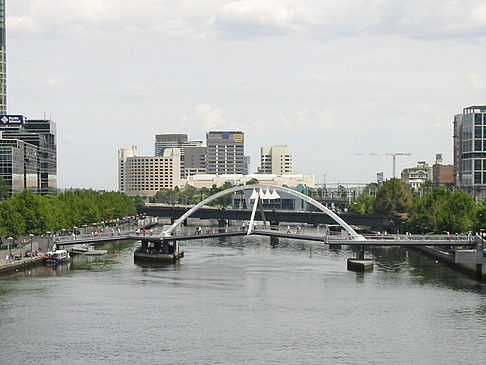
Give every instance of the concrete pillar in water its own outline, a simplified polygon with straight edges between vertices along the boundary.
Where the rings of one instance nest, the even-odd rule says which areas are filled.
[[[218,219],[218,232],[221,233],[227,232],[226,231],[226,227],[227,221],[224,219]]]
[[[274,247],[279,245],[279,237],[271,236],[270,239],[271,246]]]
[[[370,259],[365,259],[364,256],[364,245],[360,245],[358,248],[357,257],[355,258],[348,258],[347,263],[347,269],[351,271],[362,272],[368,271],[372,271],[374,267],[374,260]]]

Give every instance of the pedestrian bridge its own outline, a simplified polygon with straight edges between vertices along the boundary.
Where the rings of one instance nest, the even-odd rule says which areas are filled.
[[[255,184],[230,188],[212,195],[190,209],[181,216],[169,227],[156,235],[149,231],[143,232],[127,231],[117,234],[105,234],[78,236],[74,239],[70,236],[57,238],[55,243],[61,246],[107,242],[119,240],[163,241],[203,239],[251,235],[269,236],[275,239],[282,238],[296,239],[321,242],[328,244],[359,246],[363,252],[365,246],[437,246],[435,245],[461,246],[473,244],[465,237],[459,237],[455,239],[445,236],[411,236],[407,235],[367,236],[360,235],[339,216],[312,198],[289,188],[278,186]],[[271,226],[266,222],[263,210],[261,212],[263,223],[256,224],[254,219],[257,207],[261,205],[261,200],[270,199],[279,199],[278,192],[284,192],[301,199],[307,202],[328,215],[336,222],[335,226],[340,226],[347,233],[343,235],[332,235],[327,225],[323,231],[315,228],[310,229],[295,227],[291,230],[281,226]],[[182,223],[205,205],[225,195],[244,190],[254,190],[250,199],[254,202],[248,226],[233,228],[223,227],[213,228],[209,227],[199,230],[193,234],[179,235],[173,234]]]

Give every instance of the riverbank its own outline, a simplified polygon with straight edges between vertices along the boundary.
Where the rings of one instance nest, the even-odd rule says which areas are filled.
[[[485,281],[486,279],[486,261],[482,250],[483,246],[481,242],[477,249],[461,250],[457,250],[452,252],[439,249],[432,246],[412,246],[411,248],[422,253],[426,256],[441,262],[450,267],[478,280]]]
[[[0,261],[0,275],[12,273],[12,272],[23,271],[38,266],[42,265],[43,261],[44,254],[39,252],[38,256],[32,257],[23,257],[20,259],[10,261],[8,260],[4,260]],[[0,257],[5,257],[5,252],[6,252],[8,256],[8,251],[4,251],[0,251],[0,254],[4,254]]]

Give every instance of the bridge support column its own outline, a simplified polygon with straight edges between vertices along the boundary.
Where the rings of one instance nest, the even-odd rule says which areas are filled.
[[[188,223],[187,219],[185,219],[182,224],[183,224],[183,226],[187,227]]]
[[[476,279],[479,281],[483,280],[482,279],[482,264],[476,264]]]
[[[364,260],[364,245],[360,245],[357,253],[357,259],[360,260]]]
[[[271,230],[277,231],[278,229],[279,222],[270,222],[271,227],[272,225]]]
[[[279,237],[277,237],[271,236],[270,239],[271,246],[274,247],[279,245]]]
[[[347,263],[347,269],[350,271],[363,272],[368,271],[372,271],[374,266],[374,260],[370,259],[365,259],[364,256],[364,245],[360,245],[356,254],[356,258],[348,258]]]
[[[223,233],[226,232],[227,221],[224,219],[218,219],[218,231],[219,233]]]

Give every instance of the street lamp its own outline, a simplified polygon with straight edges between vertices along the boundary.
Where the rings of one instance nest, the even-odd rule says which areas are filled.
[[[12,253],[11,248],[13,243],[13,239],[12,237],[8,237],[7,240],[9,248],[9,262],[12,258]]]
[[[50,249],[50,240],[51,232],[49,231],[46,232],[47,242],[47,246],[46,251],[47,253]]]
[[[32,233],[30,234],[29,235],[30,240],[31,252],[31,256],[34,257],[33,246],[33,239],[34,235]]]

